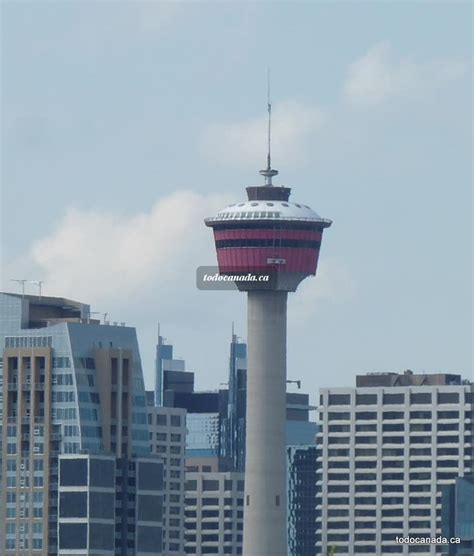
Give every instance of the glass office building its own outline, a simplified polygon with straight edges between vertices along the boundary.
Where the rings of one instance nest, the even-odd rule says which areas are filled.
[[[461,538],[461,544],[451,544],[445,547],[443,553],[447,556],[472,556],[474,553],[474,475],[470,476],[458,477],[454,484],[446,485],[442,490],[442,496],[441,525],[442,535],[448,538],[457,537]]]
[[[220,457],[225,463],[226,468],[239,472],[244,470],[245,466],[245,423],[246,401],[247,347],[245,343],[241,342],[237,335],[232,334],[232,340],[230,346],[229,369],[228,396],[228,402],[221,416],[221,436],[222,434]]]
[[[180,393],[190,393],[194,391],[194,373],[185,370],[185,361],[181,359],[177,359],[173,358],[173,345],[166,343],[164,337],[159,334],[156,348],[155,371],[155,389],[154,402],[156,406],[178,407],[175,398],[175,392]]]
[[[102,455],[117,459],[114,470],[133,468],[137,458],[151,458],[150,453],[145,395],[141,365],[135,328],[105,325],[91,319],[89,305],[62,298],[1,293],[0,300],[1,399],[0,404],[1,450],[0,539],[2,555],[60,555],[75,550],[68,535],[62,535],[68,547],[62,547],[58,531],[58,509],[61,503],[58,497],[59,459],[63,456]],[[131,512],[124,513],[121,492],[116,488],[115,519],[125,525],[116,532],[114,554],[119,555],[138,555],[138,532]],[[82,556],[95,553],[81,545],[76,552]],[[159,460],[149,460],[158,474],[162,473]]]
[[[288,556],[314,556],[317,538],[316,520],[321,510],[317,508],[317,477],[319,461],[316,446],[308,445],[304,446],[287,446],[288,492]]]

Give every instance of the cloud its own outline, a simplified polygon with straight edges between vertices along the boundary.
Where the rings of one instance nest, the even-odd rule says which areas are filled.
[[[417,62],[407,59],[396,59],[391,46],[388,42],[382,42],[370,48],[364,55],[349,66],[344,87],[344,95],[350,102],[373,104],[379,103],[387,99],[399,96],[416,95],[428,88],[437,87],[444,83],[461,77],[466,71],[465,65],[461,61],[449,60],[438,60],[426,62]]]
[[[228,164],[238,167],[246,166],[255,168],[264,166],[266,152],[267,124],[267,115],[242,122],[226,123],[215,123],[208,126],[202,133],[200,139],[200,151],[202,155],[216,163]],[[307,154],[305,143],[310,137],[322,127],[324,120],[324,115],[321,109],[308,106],[296,101],[289,100],[275,104],[272,116],[272,155],[279,165],[303,161]]]
[[[26,256],[12,264],[9,273],[20,271],[44,279],[46,293],[68,296],[88,302],[114,303],[127,300],[131,296],[154,295],[167,285],[170,291],[177,292],[177,283],[185,284],[194,292],[195,266],[214,263],[214,255],[210,231],[204,227],[203,218],[213,214],[230,201],[222,195],[203,196],[190,191],[180,191],[160,200],[147,212],[127,216],[90,210],[84,211],[74,208],[69,209],[57,226],[50,234],[34,242]]]
[[[318,309],[323,301],[332,304],[337,304],[346,303],[355,296],[356,289],[356,285],[349,268],[344,262],[333,258],[326,257],[319,263],[316,277],[307,278],[298,288],[298,292],[289,304],[289,317],[294,326],[301,327],[307,327],[309,322],[315,317],[319,318],[318,315]]]

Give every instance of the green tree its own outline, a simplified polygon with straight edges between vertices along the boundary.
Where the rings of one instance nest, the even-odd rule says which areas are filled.
[[[337,547],[336,546],[332,546],[328,551],[327,556],[334,556],[336,552]]]

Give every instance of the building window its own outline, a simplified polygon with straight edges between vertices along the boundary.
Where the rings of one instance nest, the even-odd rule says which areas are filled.
[[[377,404],[377,394],[356,394],[356,405],[373,405]]]
[[[328,420],[350,420],[350,413],[348,412],[329,412],[328,415]]]
[[[413,404],[430,404],[432,400],[431,393],[413,393],[413,391],[410,395],[410,403]]]
[[[215,491],[219,490],[219,481],[217,480],[203,480],[202,483],[202,489],[205,491]]]
[[[171,415],[170,420],[170,422],[171,426],[181,426],[181,417],[178,415]]]
[[[167,416],[164,414],[157,414],[156,417],[156,424],[160,426],[166,426],[167,424]]]
[[[438,404],[458,404],[459,402],[459,393],[455,392],[451,393],[452,392],[439,392],[438,395]]]
[[[328,405],[350,405],[350,394],[329,394],[328,399]]]

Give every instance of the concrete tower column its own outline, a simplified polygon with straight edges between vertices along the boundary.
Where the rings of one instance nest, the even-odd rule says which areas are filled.
[[[285,448],[286,440],[286,339],[287,291],[248,291],[248,361],[247,384],[246,446],[245,496],[244,503],[244,533],[243,556],[287,556],[287,521],[286,466]]]

